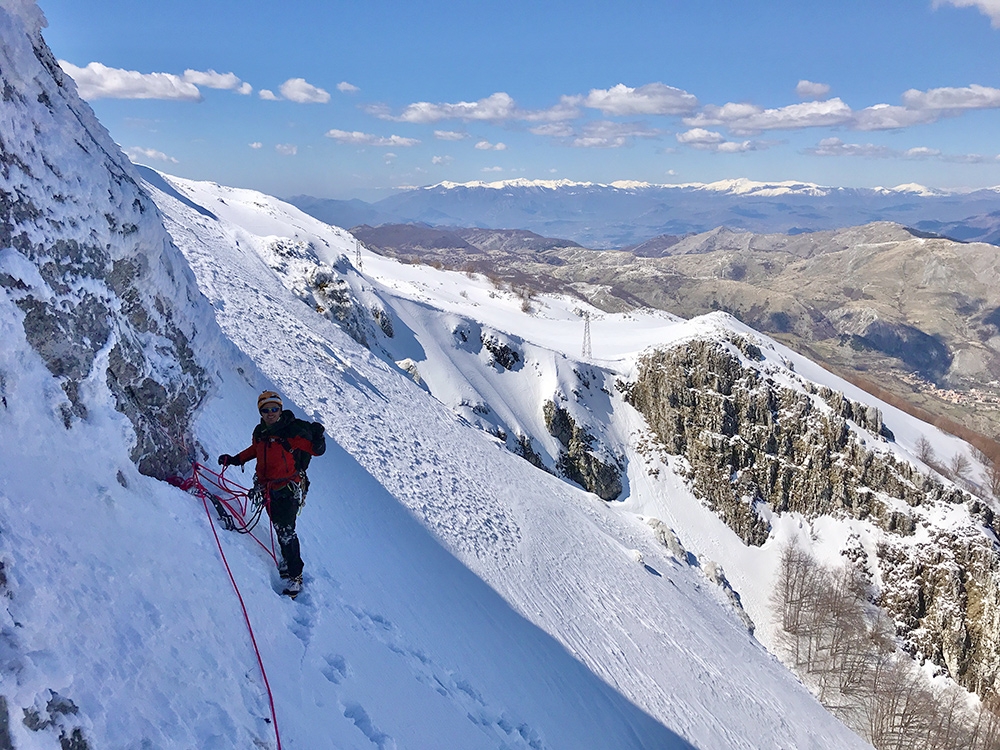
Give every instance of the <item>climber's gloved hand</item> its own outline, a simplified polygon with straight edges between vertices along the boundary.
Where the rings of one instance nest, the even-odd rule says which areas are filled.
[[[238,463],[235,457],[231,455],[227,454],[221,454],[218,458],[218,465],[225,467],[231,465],[237,465]]]

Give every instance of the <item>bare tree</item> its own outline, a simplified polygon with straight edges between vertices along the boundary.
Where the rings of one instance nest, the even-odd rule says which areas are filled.
[[[795,667],[807,672],[811,670],[818,626],[819,600],[827,585],[825,572],[816,562],[812,556],[797,546],[790,545],[783,550],[779,569],[778,584],[774,591],[776,609],[781,615],[781,628],[787,637],[784,644]]]
[[[989,466],[988,477],[990,489],[995,498],[1000,499],[1000,462],[994,462]]]
[[[928,465],[932,465],[935,459],[935,452],[932,445],[925,435],[921,435],[915,444],[915,448],[918,458],[926,464]]]
[[[971,462],[964,452],[960,452],[953,455],[949,463],[949,471],[951,478],[957,482],[968,482],[969,476],[969,472],[971,468]]]
[[[982,466],[988,468],[992,463],[991,457],[980,447],[973,445],[970,448],[972,458]]]
[[[998,750],[1000,746],[1000,716],[990,706],[982,705],[974,716],[970,726],[970,733],[971,741],[969,746],[975,750]]]

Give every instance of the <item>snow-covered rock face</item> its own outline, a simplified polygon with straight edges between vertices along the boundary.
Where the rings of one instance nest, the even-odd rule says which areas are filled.
[[[94,384],[106,385],[118,410],[127,415],[137,434],[132,456],[142,472],[163,478],[185,467],[190,417],[210,384],[190,345],[195,328],[208,325],[196,303],[200,298],[191,275],[167,235],[156,207],[138,185],[135,171],[78,95],[72,80],[65,76],[39,33],[44,21],[35,3],[6,1],[0,5],[0,97],[0,287],[22,312],[25,337],[61,384],[66,399],[57,406],[68,429],[79,419],[87,419]]]

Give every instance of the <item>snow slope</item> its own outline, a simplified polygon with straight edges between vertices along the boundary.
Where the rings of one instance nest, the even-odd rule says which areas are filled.
[[[495,292],[485,280],[405,265],[364,253],[361,274],[352,268],[343,273],[359,294],[375,295],[395,315],[395,336],[377,341],[382,359],[362,348],[290,291],[302,287],[286,262],[269,251],[281,237],[305,244],[317,265],[345,268],[341,254],[356,254],[350,237],[259,193],[165,177],[169,190],[151,189],[175,241],[187,257],[226,334],[310,417],[322,419],[344,462],[366,478],[363,490],[344,485],[344,465],[318,459],[312,498],[301,523],[308,570],[305,602],[329,601],[327,591],[345,576],[336,563],[315,569],[317,549],[334,550],[344,544],[344,517],[324,519],[328,507],[355,504],[350,526],[366,525],[371,493],[401,506],[469,572],[501,597],[487,604],[463,594],[465,612],[508,606],[536,636],[559,647],[615,691],[629,710],[599,731],[590,722],[613,720],[607,710],[594,713],[588,683],[547,663],[513,663],[507,642],[494,654],[491,632],[455,613],[435,613],[422,606],[426,588],[441,588],[434,578],[388,583],[407,568],[374,566],[359,573],[359,589],[380,602],[365,611],[389,612],[399,635],[432,662],[449,664],[475,684],[474,693],[531,726],[546,747],[663,747],[684,740],[700,748],[765,747],[849,747],[863,744],[825,713],[746,630],[724,595],[697,569],[672,557],[637,513],[613,510],[597,498],[530,466],[447,407],[492,388],[491,403],[506,404],[505,424],[537,422],[535,395],[566,386],[575,364],[554,345],[574,346],[581,326],[567,300],[540,300],[547,313],[535,316],[521,372],[542,384],[505,382],[517,373],[470,363],[480,356],[454,346],[455,325],[481,322],[500,334],[529,320],[514,297]],[[691,335],[671,318],[649,315],[601,332],[604,321],[595,322],[595,348],[616,340],[622,358],[655,335]],[[252,388],[240,398],[225,397],[207,411],[199,434],[214,453],[234,446],[221,425],[252,405]],[[437,399],[432,398],[390,362],[402,353],[413,354]],[[421,747],[427,727],[389,732],[403,746]],[[436,636],[444,619],[454,626],[446,638]],[[246,433],[253,423],[252,411],[244,417]]]

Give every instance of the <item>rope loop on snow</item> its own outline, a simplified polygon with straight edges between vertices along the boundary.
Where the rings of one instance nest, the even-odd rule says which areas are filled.
[[[252,488],[246,488],[225,476],[225,467],[220,474],[196,461],[192,461],[193,472],[190,478],[173,481],[175,485],[205,500],[211,501],[217,512],[219,521],[224,529],[250,535],[278,565],[278,559],[274,530],[270,528],[268,543],[264,543],[254,532],[265,510],[269,510],[270,493],[255,480]]]
[[[171,483],[201,499],[221,558],[240,605],[268,697],[277,750],[282,750],[273,695],[245,603],[225,554],[209,505],[211,501],[224,528],[248,534],[277,562],[274,546],[274,534],[272,525],[270,549],[252,533],[268,500],[268,493],[257,486],[247,489],[224,477],[225,469],[219,474],[196,461],[192,461],[193,470],[191,478],[172,478]],[[256,489],[259,502],[252,499]],[[216,492],[211,492],[208,487],[214,488]]]

